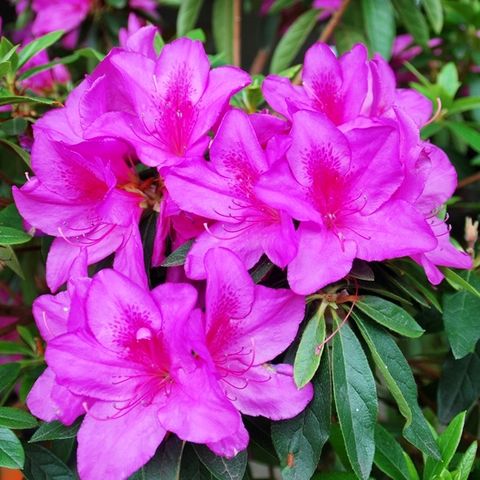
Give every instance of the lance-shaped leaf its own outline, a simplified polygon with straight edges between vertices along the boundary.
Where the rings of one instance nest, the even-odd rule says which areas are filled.
[[[203,445],[195,445],[195,450],[199,458],[211,474],[218,480],[243,480],[247,465],[247,455],[246,450],[239,453],[231,459],[217,456],[207,447]]]
[[[354,471],[361,479],[368,479],[373,461],[375,449],[374,435],[377,412],[377,396],[375,382],[368,361],[358,340],[348,325],[343,325],[333,340],[333,386],[336,408],[341,429],[345,442],[347,454]]]
[[[327,305],[325,301],[320,306],[315,312],[308,322],[306,327],[302,335],[300,343],[295,357],[294,366],[294,376],[295,382],[298,388],[305,386],[313,377],[318,369],[323,351],[323,347],[322,342],[324,341],[326,331],[324,314]]]
[[[16,435],[11,430],[4,428],[0,428],[0,466],[8,468],[23,468],[25,457],[22,445]]]
[[[25,448],[25,464],[23,472],[27,480],[49,479],[68,480],[75,480],[76,477],[72,471],[55,455],[49,450],[43,447],[36,445],[27,445]]]
[[[73,438],[76,436],[80,427],[81,421],[77,420],[74,424],[70,426],[66,426],[58,421],[54,421],[42,424],[32,436],[28,443],[33,443],[42,441],[53,440],[63,440]]]
[[[60,30],[58,31],[54,31],[33,40],[24,47],[22,49],[19,54],[18,68],[22,67],[27,61],[41,51],[49,47],[58,41],[63,35],[64,31]]]
[[[16,408],[8,407],[0,407],[0,426],[15,429],[26,429],[35,428],[38,424],[37,420],[29,413],[25,411]]]
[[[314,396],[311,402],[304,411],[292,419],[272,423],[272,438],[282,469],[282,479],[287,480],[300,480],[309,479],[316,469],[324,445],[329,437],[331,414],[331,383],[328,360],[324,357],[318,373],[313,377]]]
[[[440,459],[439,450],[428,424],[418,404],[416,383],[410,368],[403,354],[391,336],[382,329],[362,319],[357,313],[353,315],[372,354],[373,359],[385,380],[387,386],[398,405],[400,411],[407,421],[402,432],[405,438],[424,453],[435,458]]]
[[[377,466],[393,480],[410,480],[410,477],[405,456],[407,455],[392,435],[385,428],[378,424],[375,431],[375,442],[376,448],[374,462]]]
[[[404,336],[412,338],[416,338],[422,335],[424,331],[413,318],[409,313],[397,305],[379,297],[366,295],[368,296],[362,296],[361,300],[356,303],[357,307],[372,319],[391,330]]]
[[[463,455],[460,460],[454,472],[454,476],[455,480],[468,480],[473,467],[476,456],[478,445],[476,441],[471,444],[467,450]]]
[[[439,478],[442,472],[447,469],[458,447],[462,434],[465,421],[465,412],[462,412],[456,416],[444,431],[438,438],[437,441],[441,455],[441,460],[436,460],[430,457],[426,459],[423,475],[424,480]]]

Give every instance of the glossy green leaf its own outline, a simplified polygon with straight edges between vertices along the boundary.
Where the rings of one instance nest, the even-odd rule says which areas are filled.
[[[14,245],[26,243],[32,239],[32,237],[23,231],[19,230],[9,227],[0,225],[0,245]]]
[[[234,13],[233,6],[233,0],[214,0],[212,16],[212,27],[214,40],[217,52],[222,54],[224,61],[228,64],[233,63],[233,17]]]
[[[385,380],[387,386],[398,405],[400,411],[406,420],[402,435],[411,443],[427,455],[439,458],[439,451],[429,426],[418,404],[416,383],[409,365],[398,346],[391,336],[378,326],[365,320],[354,312],[353,315],[370,350],[374,361]]]
[[[278,456],[280,460],[280,466],[282,470],[282,479],[287,480],[302,480],[310,478],[318,464],[323,447],[329,437],[331,414],[331,383],[328,360],[324,357],[319,370],[313,379],[315,394],[313,399],[303,412],[291,419],[272,423],[272,439]]]
[[[467,111],[476,109],[480,109],[480,96],[472,96],[470,97],[466,97],[460,98],[454,101],[452,105],[448,109],[447,115],[458,113],[461,113]]]
[[[461,274],[468,277],[468,279],[463,278],[461,275],[450,269],[444,267],[443,271],[445,278],[452,287],[457,290],[464,290],[470,293],[479,298],[480,298],[480,287],[475,286],[473,283],[478,285],[478,277],[475,276],[473,277],[470,276],[470,272],[465,272]],[[470,281],[470,278],[476,278],[477,280]]]
[[[274,2],[269,9],[269,14],[273,14],[278,13],[284,9],[290,7],[294,4],[296,0],[275,0]]]
[[[305,386],[313,377],[318,368],[324,348],[321,345],[325,338],[326,330],[324,313],[327,304],[323,303],[309,320],[303,332],[299,346],[295,357],[294,366],[294,379],[298,388]]]
[[[379,52],[386,60],[390,59],[392,46],[396,30],[394,11],[392,4],[390,0],[362,0],[362,10],[368,41],[369,50],[372,52]]]
[[[53,479],[58,480],[74,480],[77,478],[72,471],[55,455],[49,450],[38,445],[30,444],[25,446],[25,464],[23,472],[27,480]]]
[[[480,135],[479,130],[465,123],[453,122],[449,121],[444,123],[449,129],[452,132],[462,140],[476,152],[480,153]]]
[[[210,473],[199,459],[193,447],[193,444],[187,443],[184,448],[182,458],[179,480],[215,480],[215,477]]]
[[[442,423],[447,424],[456,415],[463,410],[469,409],[480,396],[480,354],[480,342],[478,342],[474,352],[456,361],[451,355],[447,358],[442,368],[442,374],[440,378],[437,392],[438,412],[439,419]]]
[[[375,449],[374,435],[377,412],[377,396],[375,382],[368,361],[358,340],[348,325],[343,325],[338,333],[333,338],[333,386],[336,409],[349,460],[356,474],[363,479],[368,479],[373,461]]]
[[[247,465],[247,454],[246,450],[240,452],[232,459],[216,456],[207,446],[201,445],[195,445],[194,448],[200,460],[217,480],[243,480]]]
[[[6,341],[0,340],[0,354],[5,355],[13,355],[17,354],[22,355],[32,355],[32,351],[28,348],[16,342],[10,341]]]
[[[52,105],[59,102],[49,99],[43,97],[23,96],[13,96],[0,96],[0,106],[17,104],[24,103],[36,103],[48,105]]]
[[[458,77],[458,73],[456,65],[452,62],[449,62],[443,66],[439,73],[437,77],[437,83],[445,93],[449,100],[453,100],[461,84]]]
[[[193,240],[189,240],[183,244],[174,251],[166,258],[162,264],[163,267],[172,267],[181,266],[185,264],[186,257],[191,248],[193,244]]]
[[[392,479],[395,480],[410,480],[410,477],[405,458],[406,454],[392,435],[385,428],[378,424],[375,430],[375,443],[376,447],[374,459],[375,465]]]
[[[360,300],[356,303],[356,307],[378,323],[399,334],[412,338],[416,338],[422,335],[424,331],[409,313],[397,305],[379,297],[366,295],[368,296],[362,296]]]
[[[201,9],[203,4],[203,0],[183,0],[180,5],[177,17],[177,36],[179,37],[183,36],[188,32],[194,29],[196,23]]]
[[[443,11],[442,0],[422,0],[422,3],[428,18],[433,30],[436,34],[440,33],[443,27],[444,18]]]
[[[27,61],[41,51],[49,47],[58,41],[63,35],[64,31],[60,30],[58,31],[54,31],[33,40],[24,47],[22,49],[19,54],[18,68],[22,67]]]
[[[72,54],[35,67],[33,67],[25,71],[19,76],[19,80],[24,80],[38,73],[52,68],[57,65],[66,65],[71,64],[77,61],[81,58],[85,58],[96,63],[100,62],[104,57],[104,55],[96,50],[90,47],[85,47],[77,50]]]
[[[21,442],[11,430],[4,428],[0,428],[0,466],[8,468],[23,468],[25,459],[24,451]]]
[[[0,136],[3,137],[13,136],[17,136],[23,133],[28,126],[28,122],[23,118],[17,117],[9,120],[5,121],[0,124]]]
[[[453,480],[468,480],[473,467],[476,456],[477,449],[479,444],[475,441],[469,446],[467,450],[462,456],[453,474]]]
[[[395,8],[404,26],[408,32],[412,34],[417,43],[425,48],[428,48],[429,32],[427,23],[415,0],[392,0]]]
[[[458,447],[462,434],[465,422],[465,412],[462,412],[456,416],[438,438],[437,441],[441,455],[441,460],[439,461],[429,457],[426,460],[423,475],[423,480],[428,480],[433,479],[440,475],[442,471],[447,469]]]
[[[0,407],[0,427],[3,427],[15,429],[26,429],[35,428],[38,424],[37,420],[29,413],[26,411],[11,407]]]
[[[444,305],[443,318],[445,329],[454,357],[458,359],[474,351],[476,343],[480,338],[480,298],[472,294],[470,291],[463,290],[455,293],[444,295]],[[466,281],[475,289],[480,289],[480,280],[473,272],[468,272]]]
[[[42,423],[33,435],[29,441],[31,443],[50,440],[61,440],[65,439],[74,438],[78,432],[81,422],[79,419],[73,425],[67,426],[58,421],[54,421],[46,423]]]
[[[281,38],[273,54],[270,69],[270,73],[278,73],[290,66],[316,24],[318,15],[318,10],[313,9],[306,12],[299,16],[292,24]]]

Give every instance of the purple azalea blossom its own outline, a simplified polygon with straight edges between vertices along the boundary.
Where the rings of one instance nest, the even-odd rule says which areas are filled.
[[[181,209],[217,221],[198,237],[187,258],[186,271],[190,278],[205,278],[204,259],[206,252],[214,246],[223,246],[233,251],[242,258],[248,268],[252,267],[264,252],[278,266],[285,267],[296,254],[296,235],[291,217],[283,211],[269,206],[264,202],[258,199],[254,192],[255,183],[269,168],[269,164],[246,114],[238,110],[231,110],[224,118],[210,149],[210,163],[201,160],[193,161],[188,164],[171,170],[165,181],[171,196]]]
[[[208,133],[214,126],[227,105],[231,96],[250,82],[250,77],[240,69],[233,67],[220,67],[211,70],[208,58],[201,42],[183,38],[165,46],[157,60],[132,52],[118,52],[108,57],[109,74],[98,77],[83,96],[80,115],[85,137],[108,136],[120,137],[131,142],[142,162],[150,166],[163,167],[181,163],[188,158],[197,158],[203,155],[209,143]],[[119,80],[112,87],[112,77]],[[143,28],[136,33],[141,34]]]
[[[300,222],[298,254],[288,266],[288,279],[292,289],[297,293],[306,294],[312,293],[326,285],[342,278],[350,271],[354,257],[369,261],[378,261],[432,250],[437,244],[437,240],[421,214],[408,202],[391,198],[402,181],[402,167],[399,160],[398,135],[394,128],[382,125],[365,128],[358,128],[342,133],[322,114],[305,111],[294,114],[291,145],[286,154],[287,162],[281,162],[260,180],[256,190],[260,198],[274,207],[284,209]]]
[[[71,266],[82,248],[87,248],[88,264],[97,262],[124,246],[132,234],[132,229],[138,221],[141,211],[141,205],[145,200],[135,183],[135,177],[132,169],[129,165],[130,150],[128,145],[116,140],[106,139],[80,143],[74,146],[50,140],[45,134],[36,135],[32,153],[32,168],[36,175],[21,188],[13,187],[13,195],[20,213],[29,224],[47,234],[56,237],[49,252],[47,263],[47,281],[50,287],[54,291],[67,280]]]
[[[89,286],[90,280],[87,276],[86,251],[82,250],[71,270],[67,290],[56,295],[43,295],[37,298],[33,305],[33,314],[38,328],[42,337],[47,343],[59,336],[83,326],[85,321],[85,312],[83,307],[86,293]],[[84,404],[89,404],[88,397],[75,395],[65,387],[58,383],[55,375],[52,369],[48,367],[38,379],[30,391],[27,400],[28,409],[36,416],[47,422],[58,420],[67,425],[72,424],[77,417],[85,413]]]
[[[295,338],[299,324],[303,319],[305,306],[304,298],[284,289],[274,289],[255,285],[241,260],[232,252],[223,248],[214,248],[205,255],[205,267],[207,275],[205,327],[205,342],[212,361],[215,375],[228,400],[242,413],[253,416],[264,416],[274,420],[291,418],[303,411],[313,396],[313,389],[310,384],[299,390],[293,381],[293,368],[286,364],[273,365],[268,363],[285,350]],[[241,421],[236,432],[218,442],[208,442],[209,448],[219,455],[233,457],[248,445],[248,434]]]
[[[163,284],[151,291],[113,270],[100,271],[92,280],[84,303],[86,327],[55,337],[47,346],[46,359],[58,382],[76,395],[89,397],[90,404],[78,435],[78,469],[82,480],[104,479],[109,480],[124,479],[137,470],[152,457],[168,430],[175,433],[184,440],[200,443],[215,443],[234,434],[239,428],[240,419],[237,411],[225,398],[220,387],[201,358],[191,353],[204,348],[195,334],[197,325],[201,324],[201,312],[194,309],[197,298],[195,288],[185,284]]]

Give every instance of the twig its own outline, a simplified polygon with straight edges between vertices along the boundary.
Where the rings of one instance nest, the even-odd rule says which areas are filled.
[[[338,25],[346,10],[351,1],[352,0],[344,0],[338,10],[334,13],[325,27],[322,32],[318,40],[320,42],[327,42],[331,36]],[[294,79],[292,83],[298,86],[301,82],[302,69],[298,73]]]
[[[480,181],[480,172],[478,172],[465,178],[459,181],[457,186],[457,190],[464,187],[477,182]]]
[[[250,69],[250,73],[251,75],[255,75],[260,74],[263,70],[266,63],[269,57],[270,53],[270,49],[268,48],[261,48],[257,53]]]
[[[241,34],[242,0],[234,0],[233,9],[233,64],[236,66],[241,66]]]

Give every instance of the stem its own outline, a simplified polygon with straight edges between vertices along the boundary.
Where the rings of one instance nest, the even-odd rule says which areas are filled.
[[[325,27],[322,32],[318,40],[320,42],[327,42],[331,36],[338,25],[345,12],[351,1],[352,0],[344,0],[338,10],[334,13]],[[301,78],[302,70],[300,70],[294,79],[292,83],[295,85],[299,85],[301,82]]]
[[[233,64],[238,67],[241,66],[241,30],[242,4],[241,0],[234,0],[233,5]]]
[[[250,69],[250,73],[252,76],[255,75],[260,74],[263,70],[268,59],[270,54],[270,49],[268,48],[261,48],[257,53]]]
[[[464,187],[477,182],[478,181],[480,181],[480,172],[478,172],[465,178],[459,181],[457,186],[457,190]]]

